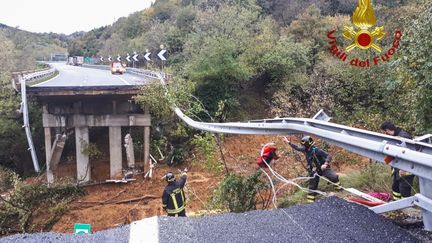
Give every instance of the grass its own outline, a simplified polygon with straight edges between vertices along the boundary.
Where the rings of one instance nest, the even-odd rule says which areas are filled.
[[[305,204],[306,203],[306,199],[307,193],[303,191],[298,189],[291,195],[285,197],[281,199],[278,205],[279,208],[285,208],[301,204]]]
[[[369,191],[382,192],[391,192],[391,182],[392,184],[391,170],[390,166],[388,166],[378,163],[372,163],[358,171],[354,172],[344,175],[340,175],[340,180],[343,187],[348,188],[354,188],[365,192]],[[287,195],[279,200],[279,207],[288,207],[292,206],[306,203],[306,197],[307,193],[300,190],[296,190],[293,194]],[[333,191],[333,185],[328,185],[328,183],[322,180],[320,180],[319,188],[318,189],[322,191]],[[418,183],[414,182],[414,190],[418,190]],[[307,187],[307,182],[302,186]]]
[[[391,167],[378,163],[372,163],[360,170],[349,174],[340,176],[341,183],[343,187],[348,188],[352,187],[362,191],[376,191],[391,192],[391,185],[392,181],[391,172]]]

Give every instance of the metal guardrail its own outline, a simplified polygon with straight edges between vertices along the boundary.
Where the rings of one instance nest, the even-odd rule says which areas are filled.
[[[12,80],[12,85],[14,89],[18,92],[20,92],[20,89],[21,81],[27,84],[29,82],[36,81],[42,79],[43,79],[54,74],[56,70],[51,67],[40,70],[36,70],[19,72],[13,72],[12,75],[13,79]]]
[[[347,150],[378,161],[383,162],[386,156],[391,156],[395,158],[390,165],[418,176],[420,183],[420,193],[401,201],[391,202],[381,206],[370,208],[377,213],[381,213],[396,210],[415,205],[420,206],[423,210],[423,220],[426,230],[432,230],[432,144],[419,141],[392,136],[350,127],[315,119],[301,118],[284,118],[257,120],[246,122],[212,123],[198,122],[193,120],[184,114],[179,108],[175,108],[174,110],[178,117],[190,126],[198,129],[217,133],[273,135],[278,134],[303,134],[314,135],[330,143]]]
[[[20,111],[22,112],[24,125],[23,126],[25,129],[27,139],[35,171],[38,172],[40,171],[38,160],[35,150],[32,138],[29,120],[27,100],[26,91],[26,87],[28,82],[36,81],[50,76],[55,73],[55,69],[51,67],[45,69],[39,70],[30,71],[16,72],[12,73],[13,77],[12,84],[16,91],[21,91],[21,95],[22,101]]]
[[[33,73],[24,74],[23,77],[23,78],[26,83],[30,81],[35,81],[46,78],[47,77],[52,76],[55,72],[56,70],[53,68],[48,68],[50,69],[35,72]]]

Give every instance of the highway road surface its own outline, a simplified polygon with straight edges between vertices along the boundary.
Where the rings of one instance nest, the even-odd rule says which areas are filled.
[[[212,216],[188,218],[164,217],[153,217],[134,222],[130,225],[126,225],[117,228],[101,231],[88,235],[79,235],[51,233],[21,234],[0,238],[0,242],[15,243],[74,242],[153,243],[188,242],[199,243],[204,242],[209,243],[234,242],[245,243],[249,242],[260,243],[279,242],[284,243],[345,242],[378,242],[382,243],[403,242],[421,242],[405,230],[399,227],[389,220],[373,212],[365,207],[334,197],[330,197],[311,204],[263,211],[252,211],[244,213],[229,213]],[[71,232],[74,227],[71,223]]]
[[[147,83],[147,78],[142,76],[126,73],[122,75],[118,74],[111,74],[110,70],[105,70],[88,68],[84,67],[68,65],[64,63],[49,63],[59,71],[59,75],[49,80],[40,83],[31,87],[74,87],[97,86],[120,86],[141,85]]]

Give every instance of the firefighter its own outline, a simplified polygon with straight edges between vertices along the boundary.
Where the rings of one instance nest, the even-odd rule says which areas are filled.
[[[162,208],[166,211],[168,216],[186,217],[185,207],[186,203],[184,191],[183,189],[185,185],[187,178],[187,170],[185,169],[182,174],[178,182],[177,182],[174,173],[168,172],[164,177],[168,184],[165,188],[162,197]]]
[[[266,144],[261,151],[260,157],[258,158],[257,163],[260,168],[267,168],[266,162],[269,165],[272,160],[276,160],[280,158],[278,157],[276,153],[277,149],[274,143],[268,143],[270,144]],[[265,163],[264,161],[265,159]]]
[[[334,184],[336,190],[342,190],[338,176],[330,167],[331,156],[326,152],[319,148],[315,146],[312,137],[308,136],[304,136],[301,140],[301,145],[297,145],[292,143],[287,139],[285,139],[292,148],[296,150],[304,153],[307,161],[307,167],[309,176],[314,178],[309,179],[309,190],[317,190],[319,183],[319,178],[316,174],[323,176],[329,180]],[[308,193],[307,198],[308,202],[314,202],[318,193],[312,191]]]
[[[392,190],[393,200],[398,200],[402,198],[411,196],[411,190],[415,176],[408,172],[392,167]],[[386,134],[392,136],[397,136],[409,139],[412,139],[412,136],[407,132],[396,126],[390,121],[385,121],[381,126],[381,130]],[[386,163],[390,163],[394,158],[386,155],[385,160]]]

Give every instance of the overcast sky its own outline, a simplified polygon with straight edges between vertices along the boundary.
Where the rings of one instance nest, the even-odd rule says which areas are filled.
[[[76,31],[88,31],[95,28],[111,24],[121,17],[125,17],[134,12],[145,9],[151,5],[152,0],[1,0],[0,13],[0,23],[15,27],[19,26],[20,29],[35,32],[50,32],[70,34]]]

